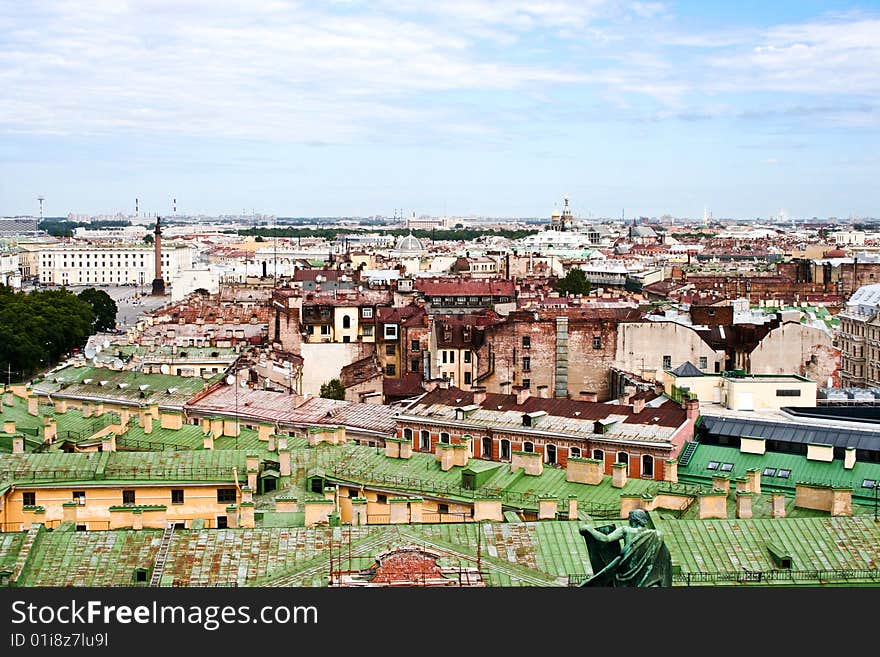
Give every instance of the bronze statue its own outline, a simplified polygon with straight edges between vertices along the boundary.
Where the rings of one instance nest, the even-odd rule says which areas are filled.
[[[671,587],[671,558],[660,531],[648,528],[648,517],[645,511],[637,509],[629,513],[629,526],[622,525],[616,528],[612,525],[597,527],[586,525],[581,527],[580,532],[586,542],[594,575],[580,586],[625,587]]]

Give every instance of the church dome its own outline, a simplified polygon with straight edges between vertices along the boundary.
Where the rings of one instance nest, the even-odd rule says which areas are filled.
[[[395,249],[396,251],[405,252],[420,252],[424,250],[422,244],[419,239],[418,239],[410,233],[409,235],[400,237],[396,244]]]

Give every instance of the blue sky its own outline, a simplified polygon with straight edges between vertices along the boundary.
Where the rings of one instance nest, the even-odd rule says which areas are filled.
[[[782,210],[795,217],[880,216],[880,3],[795,1],[673,2],[598,0],[446,0],[442,3],[405,0],[290,2],[279,0],[165,0],[77,2],[50,0],[38,3],[0,2],[0,216],[37,212],[37,195],[45,195],[45,214],[132,212],[138,196],[141,210],[169,213],[174,196],[181,212],[211,214],[250,211],[288,216],[392,215],[396,209],[434,215],[547,216],[565,194],[580,216],[701,216],[705,205],[718,217],[769,217]]]

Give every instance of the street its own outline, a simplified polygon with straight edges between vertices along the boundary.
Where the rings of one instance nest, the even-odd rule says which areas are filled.
[[[107,293],[117,304],[117,326],[123,330],[137,322],[142,314],[155,309],[170,301],[170,295],[163,297],[155,297],[149,296],[150,286],[100,286],[81,285],[77,286],[66,286],[67,289],[76,294],[89,287],[94,287]]]

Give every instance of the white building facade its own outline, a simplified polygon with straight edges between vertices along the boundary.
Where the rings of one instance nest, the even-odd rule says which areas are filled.
[[[39,253],[39,274],[41,283],[60,285],[149,285],[155,277],[154,248],[149,245],[97,246],[66,245],[49,247]],[[180,270],[192,269],[193,249],[185,246],[164,245],[161,249],[163,279],[170,282]]]

